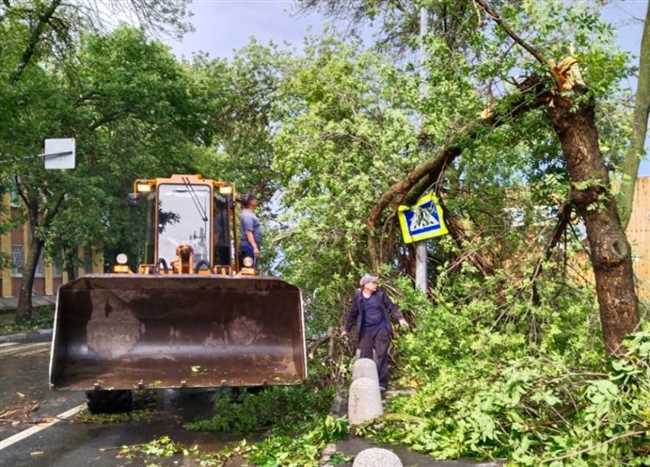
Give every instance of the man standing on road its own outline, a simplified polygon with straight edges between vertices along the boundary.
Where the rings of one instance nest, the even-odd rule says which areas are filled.
[[[388,365],[388,353],[392,336],[391,317],[398,321],[403,328],[409,326],[397,307],[390,299],[384,291],[378,288],[378,277],[367,274],[360,279],[360,289],[356,290],[351,306],[346,316],[342,336],[347,335],[354,327],[358,336],[358,345],[360,352],[360,358],[368,358],[373,359],[373,349],[374,351],[374,359],[378,370],[380,389],[384,392],[387,387],[389,374]]]

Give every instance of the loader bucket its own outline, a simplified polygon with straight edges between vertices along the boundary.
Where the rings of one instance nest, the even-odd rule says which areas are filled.
[[[222,277],[191,275],[177,276],[102,274],[85,276],[60,288],[57,302],[50,368],[50,383],[53,388],[74,390],[241,386],[298,384],[306,378],[306,357],[301,297],[299,289],[278,279],[251,277]]]

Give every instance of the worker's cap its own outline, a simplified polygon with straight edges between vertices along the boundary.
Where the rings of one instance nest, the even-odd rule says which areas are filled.
[[[378,282],[378,276],[367,274],[365,274],[360,280],[360,286],[362,287],[369,283],[374,282]]]

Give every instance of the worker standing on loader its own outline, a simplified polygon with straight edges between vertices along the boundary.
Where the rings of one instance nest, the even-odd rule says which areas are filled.
[[[253,266],[256,266],[257,260],[261,255],[260,248],[262,237],[262,229],[258,218],[255,213],[258,203],[256,196],[252,194],[247,194],[242,196],[241,200],[242,208],[240,215],[241,245],[241,255],[242,261],[249,256],[253,261]]]
[[[383,393],[387,389],[389,375],[388,362],[388,352],[392,337],[391,317],[398,321],[402,327],[408,327],[408,324],[399,310],[384,291],[378,288],[378,277],[367,274],[360,279],[360,289],[357,289],[346,317],[342,335],[347,335],[354,327],[358,337],[358,347],[360,351],[360,358],[366,358],[373,359],[373,353],[378,372],[380,389]]]

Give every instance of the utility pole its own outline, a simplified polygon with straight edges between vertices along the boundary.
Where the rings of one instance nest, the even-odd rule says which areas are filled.
[[[418,241],[415,245],[415,259],[416,263],[415,280],[416,287],[426,293],[427,289],[427,262],[428,258],[426,241]],[[428,17],[426,7],[421,7],[419,14],[420,50],[420,69],[421,79],[420,92],[423,98],[426,94],[425,74],[426,56],[425,41],[428,31]],[[423,116],[421,118],[421,126],[424,122]]]

